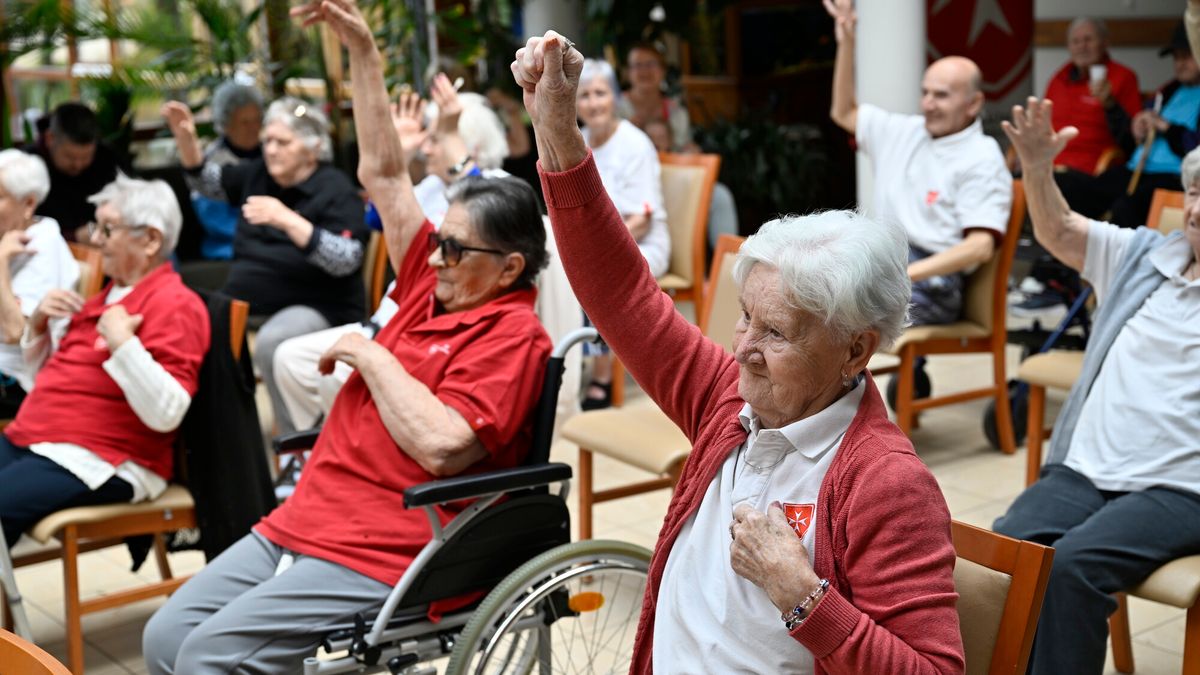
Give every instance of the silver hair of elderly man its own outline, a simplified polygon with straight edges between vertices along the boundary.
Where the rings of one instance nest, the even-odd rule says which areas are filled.
[[[755,264],[765,264],[779,271],[786,296],[792,305],[821,319],[835,334],[844,339],[856,332],[873,329],[880,333],[880,349],[890,347],[908,324],[908,309],[911,298],[911,283],[907,272],[908,246],[905,231],[898,223],[873,219],[854,211],[830,210],[805,216],[789,215],[768,222],[742,245],[732,272],[739,285],[744,284]]]
[[[606,60],[589,58],[584,60],[579,80],[580,86],[584,86],[597,77],[601,77],[605,79],[613,95],[614,105],[620,101],[621,91],[616,73],[612,66]]]
[[[264,127],[276,122],[280,122],[292,130],[305,145],[316,153],[319,161],[330,161],[332,157],[332,141],[329,134],[329,125],[327,117],[316,105],[297,98],[288,96],[273,101],[268,107],[263,120]]]
[[[477,165],[484,170],[500,169],[510,152],[504,125],[485,97],[474,92],[460,92],[458,96],[462,109],[458,125],[458,133]],[[434,124],[438,114],[438,106],[433,102],[426,107],[424,124],[428,127]]]
[[[48,170],[44,162],[40,157],[15,149],[0,150],[0,185],[13,199],[22,200],[32,194],[37,205],[44,201],[50,190],[50,180]]]
[[[166,259],[174,250],[177,245],[182,224],[181,211],[173,189],[164,181],[135,179],[119,173],[115,180],[87,199],[95,205],[109,204],[116,209],[125,225],[151,227],[162,232],[163,242],[160,258]]]
[[[1069,40],[1071,34],[1078,28],[1085,25],[1092,25],[1095,29],[1098,36],[1102,42],[1107,42],[1109,35],[1108,25],[1101,19],[1090,17],[1078,17],[1069,24],[1066,34]]]
[[[234,112],[248,106],[254,106],[262,113],[264,106],[264,102],[261,94],[256,87],[233,80],[229,80],[221,84],[215,89],[212,101],[213,123],[215,130],[219,133],[224,133],[226,126]]]

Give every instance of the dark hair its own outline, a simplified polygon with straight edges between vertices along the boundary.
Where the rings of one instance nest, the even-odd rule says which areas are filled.
[[[634,43],[626,53],[627,56],[636,50],[644,51],[652,53],[658,61],[660,66],[665,69],[667,68],[666,58],[661,48],[653,42],[644,40]]]
[[[450,203],[462,203],[467,210],[473,224],[486,245],[521,254],[526,262],[523,272],[513,285],[513,289],[531,287],[541,269],[547,266],[549,258],[546,248],[546,234],[539,206],[532,188],[523,180],[511,176],[499,178],[470,177],[453,184],[448,191],[447,198]]]
[[[76,102],[68,102],[59,105],[52,113],[50,121],[49,130],[56,137],[78,145],[89,145],[97,142],[99,138],[99,126],[95,113],[84,104]]]

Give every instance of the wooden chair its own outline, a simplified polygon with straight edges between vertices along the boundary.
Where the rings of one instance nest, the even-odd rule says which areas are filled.
[[[84,672],[83,643],[81,619],[84,615],[171,593],[188,579],[173,577],[167,556],[164,534],[196,525],[194,502],[186,487],[173,484],[154,501],[71,508],[50,514],[37,523],[27,534],[42,545],[57,537],[62,548],[32,552],[13,559],[14,568],[62,557],[63,562],[65,615],[68,663],[72,672],[80,675]],[[122,543],[124,537],[153,535],[155,557],[162,581],[85,600],[80,597],[78,554]],[[230,343],[235,359],[240,359],[249,304],[235,299],[231,304]]]
[[[660,287],[678,301],[690,301],[694,303],[698,321],[702,310],[705,282],[703,275],[709,215],[713,187],[719,174],[720,156],[715,154],[659,153],[663,197],[671,240],[671,252],[668,270],[658,281]],[[611,402],[615,407],[624,403],[625,371],[618,359],[614,359]]]
[[[1158,229],[1167,234],[1183,228],[1185,224],[1184,201],[1184,192],[1156,189],[1153,195],[1147,218],[1146,226],[1153,229]]]
[[[79,262],[80,274],[77,289],[80,295],[85,298],[89,298],[99,292],[103,286],[104,276],[102,270],[102,257],[98,248],[72,242],[67,242],[75,260]]]
[[[652,401],[632,405],[577,414],[563,425],[562,437],[579,445],[578,476],[580,539],[591,539],[593,529],[593,504],[675,486],[691,448],[687,438]],[[707,296],[709,300],[701,320],[701,328],[709,338],[730,349],[734,325],[739,309],[737,289],[732,276],[732,263],[744,238],[723,234],[715,249]],[[593,490],[593,453],[601,454],[636,467],[654,475],[652,479],[603,490]]]
[[[6,630],[0,629],[0,675],[70,675],[70,671],[54,658],[34,644]]]
[[[1054,554],[1053,549],[1032,542],[1017,540],[957,521],[951,521],[951,532],[958,560],[954,570],[955,586],[960,596],[957,605],[966,659],[966,675],[1020,675],[1026,671]]]
[[[372,231],[364,254],[362,270],[367,303],[367,316],[371,315],[377,310],[382,299],[387,285],[387,275],[389,268],[388,252],[381,232]]]
[[[963,320],[949,324],[918,326],[906,330],[890,351],[900,357],[900,364],[896,370],[897,390],[895,405],[896,422],[904,433],[911,434],[917,413],[925,409],[987,397],[995,400],[996,420],[1001,449],[1008,454],[1015,453],[1016,447],[1009,405],[1005,353],[1007,340],[1006,325],[1008,278],[1025,214],[1025,197],[1021,180],[1014,180],[1012,209],[1003,240],[992,260],[981,266],[968,278],[964,296]],[[938,397],[914,398],[914,364],[920,356],[951,353],[991,353],[993,365],[993,382],[986,387]]]

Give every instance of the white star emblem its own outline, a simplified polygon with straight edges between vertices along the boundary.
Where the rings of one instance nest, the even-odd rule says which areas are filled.
[[[973,46],[982,31],[989,23],[1010,36],[1015,35],[997,0],[974,0],[974,6],[968,38],[968,45]],[[955,0],[938,0],[932,10],[933,15],[939,13]]]

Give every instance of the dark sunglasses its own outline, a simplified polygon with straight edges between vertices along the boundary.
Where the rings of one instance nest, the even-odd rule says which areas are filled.
[[[431,232],[428,237],[428,249],[430,254],[439,249],[442,259],[447,267],[454,267],[459,264],[464,252],[472,252],[488,253],[496,255],[505,255],[504,251],[493,249],[465,246],[452,237],[442,238],[436,233]]]

